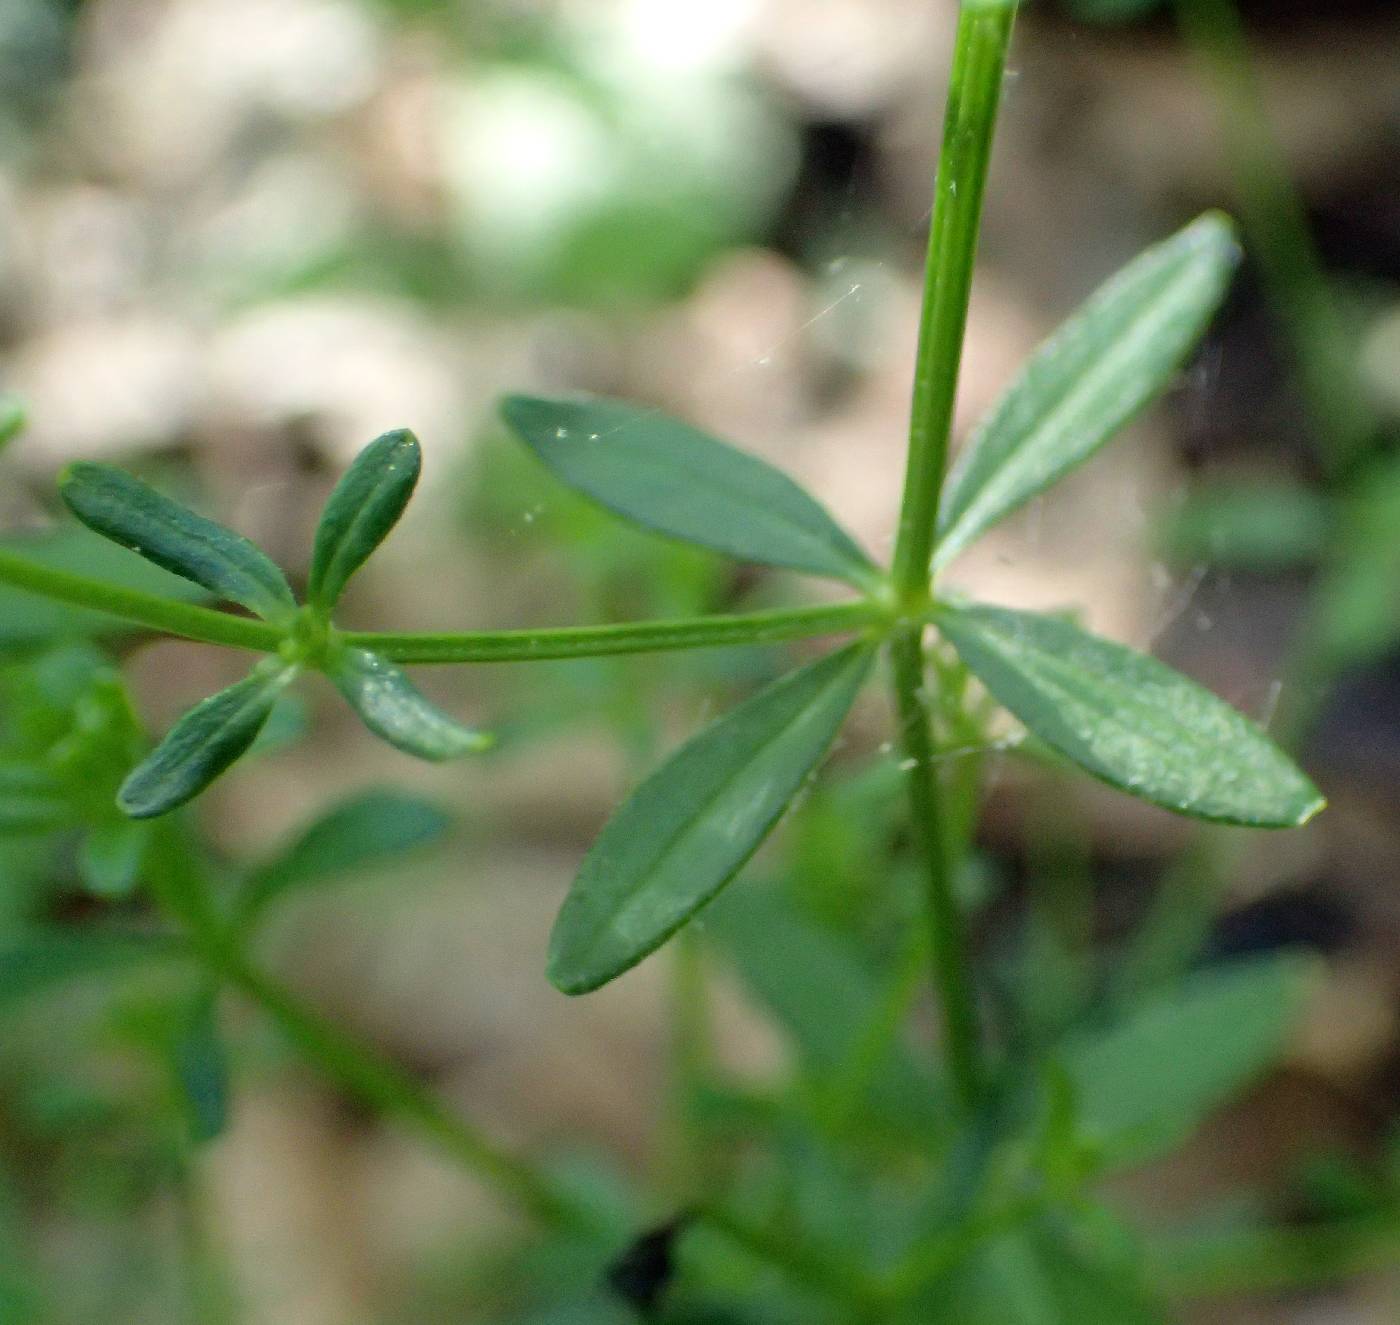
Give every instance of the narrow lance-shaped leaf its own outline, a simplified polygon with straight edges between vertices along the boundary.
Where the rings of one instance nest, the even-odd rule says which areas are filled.
[[[555,924],[550,945],[549,978],[562,991],[577,995],[598,988],[642,960],[718,893],[762,842],[832,743],[869,669],[871,649],[857,643],[779,679],[693,738],[638,787],[610,820],[586,857]]]
[[[1107,283],[1032,356],[1019,377],[968,440],[949,475],[941,504],[934,567],[945,565],[989,527],[1090,457],[1167,385],[1202,332],[1223,297],[1239,255],[1230,222],[1219,214],[1207,214],[1168,240],[1146,251]]]
[[[246,679],[201,702],[185,713],[152,753],[124,780],[117,797],[118,806],[131,818],[149,818],[167,812],[197,795],[251,746],[279,695],[297,671],[269,659],[258,665]]]
[[[1293,827],[1305,822],[1326,803],[1313,785],[1252,721],[1200,686],[1155,659],[1090,634],[1062,619],[988,606],[942,607],[935,623],[991,694],[1045,743],[1092,774],[1129,793],[1178,812],[1206,819],[1258,827]]]
[[[244,893],[244,911],[250,914],[287,891],[360,870],[438,840],[451,825],[448,816],[434,804],[409,794],[385,790],[371,790],[341,803],[316,820],[283,851],[254,871]]]
[[[183,955],[184,950],[175,942],[143,935],[48,929],[14,935],[0,944],[0,1006],[7,1006],[75,980],[152,964]]]
[[[395,747],[419,758],[438,761],[488,749],[494,741],[489,734],[464,726],[434,706],[413,686],[402,670],[385,658],[367,650],[344,648],[337,652],[327,672],[368,728]]]
[[[229,1077],[227,1054],[217,1021],[217,992],[210,990],[200,994],[184,1012],[172,1048],[172,1069],[185,1106],[191,1138],[195,1144],[203,1144],[219,1136],[226,1128],[228,1113]]]
[[[407,429],[385,433],[361,451],[328,498],[316,532],[307,592],[310,603],[326,612],[334,606],[351,576],[375,550],[397,522],[415,488],[421,468],[421,450],[417,439]]]
[[[1113,1162],[1138,1162],[1182,1142],[1209,1113],[1247,1085],[1278,1058],[1315,974],[1314,964],[1297,954],[1277,953],[1202,972],[1180,987],[1145,1000],[1107,1030],[1079,1033],[1064,1044],[1062,1060],[1073,1082],[1079,1133],[1107,1147]]]
[[[99,534],[139,554],[164,569],[192,581],[266,619],[285,622],[295,611],[296,603],[282,571],[249,540],[171,500],[141,480],[109,466],[80,461],[68,467],[60,479],[61,496],[78,519]]]
[[[819,503],[782,473],[762,461],[658,412],[609,400],[551,400],[514,396],[502,402],[503,418],[560,481],[618,515],[656,532],[749,561],[774,565],[869,586],[878,576],[871,562]]]

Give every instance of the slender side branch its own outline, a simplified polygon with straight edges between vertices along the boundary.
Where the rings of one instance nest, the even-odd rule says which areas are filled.
[[[8,552],[0,551],[0,583],[79,607],[101,612],[139,625],[192,640],[264,652],[276,651],[283,637],[282,632],[269,624],[88,578],[78,574],[46,566]]]
[[[963,1105],[971,1107],[978,1101],[982,1086],[976,1010],[962,916],[956,900],[941,795],[925,698],[922,628],[906,627],[894,636],[891,647],[900,749],[907,774],[906,782],[914,835],[926,867],[926,906],[933,979],[943,1019],[946,1051],[954,1083]]]
[[[956,41],[931,223],[924,298],[917,354],[906,474],[893,568],[894,586],[902,600],[920,602],[925,594],[949,441],[985,185],[1017,0],[964,0]]]
[[[563,659],[728,646],[751,645],[858,631],[883,621],[887,614],[879,605],[860,600],[847,603],[680,620],[611,625],[441,634],[408,634],[381,632],[346,632],[343,637],[350,645],[374,651],[404,665]]]
[[[533,1166],[487,1139],[468,1122],[449,1110],[420,1082],[301,1004],[292,994],[242,960],[234,958],[223,966],[225,977],[271,1019],[305,1059],[345,1089],[390,1118],[400,1119],[543,1223],[566,1227],[588,1227],[588,1213],[568,1200]]]

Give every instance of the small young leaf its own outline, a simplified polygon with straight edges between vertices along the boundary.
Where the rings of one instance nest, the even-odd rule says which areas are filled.
[[[1062,1060],[1073,1084],[1081,1136],[1107,1146],[1114,1162],[1136,1162],[1181,1143],[1207,1114],[1249,1084],[1278,1057],[1311,983],[1314,964],[1296,954],[1279,953],[1229,964],[1191,977],[1183,986],[1147,999],[1109,1030],[1077,1034],[1064,1045]]]
[[[1167,385],[1222,299],[1239,255],[1230,222],[1219,214],[1206,214],[1170,239],[1146,251],[1111,280],[1039,348],[989,416],[976,427],[951,470],[942,500],[934,567],[943,566],[993,524],[1090,457]]]
[[[417,439],[407,430],[395,430],[382,435],[362,450],[340,480],[327,502],[317,528],[308,585],[308,602],[327,613],[334,606],[351,576],[375,550],[397,522],[415,488],[421,468],[421,451]]]
[[[131,818],[148,818],[163,814],[197,795],[249,748],[267,718],[279,694],[293,678],[296,670],[267,659],[242,681],[197,704],[184,714],[153,752],[125,779],[118,793],[118,806]]]
[[[142,481],[113,467],[87,462],[71,464],[60,478],[61,496],[79,520],[104,537],[134,551],[164,569],[192,581],[266,619],[283,622],[291,617],[297,604],[282,572],[263,552],[245,538],[167,498]]]
[[[632,793],[611,819],[587,855],[556,922],[550,943],[549,978],[561,991],[575,995],[596,989],[641,961],[719,892],[763,841],[833,741],[870,667],[871,649],[856,643],[783,677],[690,740]]]
[[[398,667],[380,655],[364,650],[345,647],[336,654],[328,673],[367,727],[396,748],[422,759],[438,761],[488,749],[494,741],[491,735],[463,726],[428,702]]]
[[[172,1049],[172,1068],[185,1105],[191,1140],[197,1145],[213,1140],[223,1132],[227,1124],[229,1077],[226,1052],[217,1021],[217,993],[212,990],[200,995],[184,1013]]]
[[[94,896],[110,899],[122,899],[131,895],[138,881],[149,830],[145,825],[125,820],[116,820],[91,829],[85,836],[78,853],[78,868],[86,887]]]
[[[393,791],[372,790],[340,803],[314,822],[281,853],[258,868],[249,879],[244,898],[244,911],[253,912],[284,892],[359,870],[440,839],[451,823],[444,811],[421,798]]]
[[[1304,823],[1326,804],[1313,785],[1254,723],[1206,690],[1155,659],[1094,636],[1061,619],[988,606],[942,607],[935,623],[994,697],[1045,743],[1092,774],[1133,795],[1194,817],[1258,827],[1292,827]]]
[[[871,562],[819,503],[785,475],[760,460],[655,411],[608,400],[551,400],[514,396],[502,402],[502,417],[558,479],[616,514],[669,537],[711,548],[741,559],[869,585],[878,577]]]

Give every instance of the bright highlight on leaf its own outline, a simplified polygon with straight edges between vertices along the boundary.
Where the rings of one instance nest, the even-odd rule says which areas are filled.
[[[249,540],[167,498],[139,479],[109,466],[81,461],[69,466],[60,479],[60,495],[78,519],[99,534],[139,554],[164,569],[192,581],[272,622],[288,621],[297,606],[282,571]]]
[[[876,568],[823,507],[788,477],[762,461],[660,413],[609,400],[549,400],[512,395],[502,402],[503,418],[560,481],[618,515],[664,535],[716,550],[741,559],[844,580],[866,588],[878,580]]]
[[[991,694],[1045,743],[1092,774],[1135,796],[1194,817],[1257,827],[1294,827],[1306,822],[1326,804],[1315,787],[1254,723],[1205,689],[1155,659],[1090,634],[1061,619],[989,606],[943,607],[935,623]]]
[[[1239,255],[1230,221],[1212,212],[1143,254],[1111,279],[1034,354],[1016,381],[970,437],[948,477],[940,509],[939,536],[932,564],[941,568],[991,526],[1090,457],[1165,388],[1205,328],[1224,295]]]
[[[381,543],[399,519],[417,483],[421,467],[421,449],[415,436],[405,429],[385,433],[361,451],[336,486],[326,504],[316,532],[308,588],[309,603],[326,613],[333,607],[351,577]]]
[[[327,672],[369,729],[400,750],[426,760],[439,761],[489,749],[494,739],[488,734],[464,726],[431,704],[411,683],[403,671],[384,657],[366,650],[345,648],[337,654]]]
[[[607,824],[586,857],[555,924],[550,946],[549,978],[561,991],[576,995],[598,988],[641,961],[719,892],[762,842],[833,742],[868,672],[873,650],[856,643],[780,679],[687,742],[636,789]]]
[[[150,818],[167,812],[198,794],[250,747],[280,694],[297,672],[270,660],[259,665],[248,678],[203,701],[184,714],[159,745],[125,780],[117,795],[118,806],[131,818]]]

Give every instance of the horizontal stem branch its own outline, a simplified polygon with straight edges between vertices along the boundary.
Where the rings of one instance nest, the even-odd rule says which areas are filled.
[[[373,650],[403,665],[564,659],[728,646],[752,645],[858,631],[884,619],[886,612],[879,604],[858,600],[845,603],[678,620],[594,626],[430,634],[379,632],[345,632],[341,638],[351,646]]]
[[[266,623],[97,580],[75,573],[43,565],[28,558],[0,550],[0,583],[55,600],[102,613],[159,631],[197,641],[265,652],[276,651],[283,637],[281,631]]]

